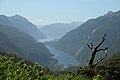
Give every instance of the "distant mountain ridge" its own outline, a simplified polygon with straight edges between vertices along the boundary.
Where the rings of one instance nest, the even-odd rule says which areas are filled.
[[[32,62],[41,64],[42,66],[49,65],[50,65],[51,61],[55,60],[52,58],[51,57],[53,56],[49,51],[41,42],[37,42],[30,36],[24,33],[19,31],[13,27],[11,26],[12,27],[8,26],[0,25],[0,44],[1,42],[0,47],[0,51],[5,52],[13,51],[17,53],[17,55],[28,60]]]
[[[42,33],[41,33],[35,25],[30,22],[25,18],[19,15],[15,15],[15,16],[8,17],[4,15],[0,15],[0,24],[8,26],[12,26],[19,30],[20,31],[25,33],[31,36],[37,41],[40,39],[44,39],[47,37]]]
[[[82,22],[74,22],[70,23],[55,23],[48,25],[45,26],[41,28],[39,28],[41,32],[45,34],[46,35],[48,39],[55,38],[53,39],[58,38],[60,38],[66,34],[68,32],[73,29],[74,29],[82,24]]]
[[[10,17],[8,17],[4,15],[0,15],[0,52],[4,52],[6,53],[12,51],[16,52],[17,55],[23,58],[24,58],[29,61],[36,63],[38,63],[43,66],[50,65],[51,65],[51,62],[58,61],[51,57],[53,57],[53,56],[45,46],[40,42],[35,41],[40,38],[40,37],[41,36],[37,36],[37,32],[38,34],[40,33],[38,29],[36,29],[36,26],[35,26],[30,22],[26,19],[18,15]],[[34,35],[32,36],[29,34],[34,34]],[[36,34],[37,38],[35,38],[35,34]],[[28,29],[29,28],[31,29]],[[34,32],[31,32],[32,31]]]
[[[59,41],[53,44],[49,44],[58,49],[66,52],[69,53],[74,56],[80,60],[81,65],[83,65],[87,64],[87,60],[88,60],[91,54],[90,55],[90,51],[86,44],[92,42],[95,46],[101,39],[101,38],[104,34],[105,32],[107,35],[107,39],[102,46],[103,47],[109,46],[109,48],[107,52],[108,52],[108,57],[112,56],[115,52],[116,53],[120,51],[120,30],[119,32],[120,28],[120,11],[116,11],[118,12],[109,12],[106,14],[95,19],[91,19],[87,21],[80,26],[73,30],[69,32],[64,36],[60,39],[59,40]],[[103,54],[99,54],[98,56],[97,54],[97,58],[101,56]]]

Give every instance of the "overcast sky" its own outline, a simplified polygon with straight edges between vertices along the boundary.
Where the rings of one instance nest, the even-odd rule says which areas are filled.
[[[82,21],[83,22],[91,18],[95,18],[99,16],[103,15],[109,11],[116,11],[120,10],[120,0],[0,0],[0,15],[5,15],[9,16],[13,15],[18,14],[27,18],[27,19],[35,24],[39,24],[41,25],[53,23],[60,22],[66,23]]]

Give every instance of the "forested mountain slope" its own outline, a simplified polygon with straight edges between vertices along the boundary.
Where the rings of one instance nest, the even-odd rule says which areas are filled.
[[[87,43],[91,43],[92,42],[94,46],[98,44],[101,40],[102,36],[106,33],[107,34],[106,39],[107,39],[101,47],[105,47],[109,46],[109,48],[107,52],[108,52],[108,57],[112,56],[115,53],[120,51],[120,30],[119,32],[120,28],[120,11],[116,12],[109,12],[106,14],[95,19],[91,19],[87,21],[77,28],[69,32],[64,36],[57,42],[51,45],[58,49],[69,53],[77,57],[80,61],[81,65],[83,65],[87,64],[87,61],[91,54],[90,55],[90,51],[88,47],[87,48]],[[98,55],[99,57],[101,56],[99,55]]]
[[[11,26],[22,32],[23,32],[33,37],[35,40],[44,39],[46,38],[44,34],[40,32],[36,26],[30,22],[25,18],[19,15],[15,15],[15,16],[8,17],[4,15],[0,15],[0,24],[7,26]]]
[[[42,65],[43,66],[50,64],[53,59],[51,57],[53,56],[49,51],[41,42],[37,42],[30,36],[25,33],[19,31],[15,28],[11,26],[6,26],[0,25],[0,44],[1,42],[0,46],[0,50],[4,52],[12,51],[16,52],[18,56],[22,56],[21,57],[26,59],[35,63],[38,63]]]

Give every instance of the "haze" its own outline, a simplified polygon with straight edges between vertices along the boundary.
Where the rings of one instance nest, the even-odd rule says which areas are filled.
[[[18,14],[25,17],[29,20],[35,24],[40,25],[44,25],[48,24],[61,22],[63,23],[78,22],[80,21],[85,22],[86,20],[100,16],[100,15],[108,12],[109,11],[115,11],[119,10],[120,7],[119,2],[120,4],[120,0],[0,0],[0,15],[6,15],[10,16],[13,15]]]

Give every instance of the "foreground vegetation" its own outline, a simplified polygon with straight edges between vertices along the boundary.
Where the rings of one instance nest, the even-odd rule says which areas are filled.
[[[63,71],[55,73],[51,72],[48,68],[44,68],[37,64],[33,64],[29,62],[24,60],[24,59],[16,57],[13,53],[11,54],[6,54],[1,53],[0,56],[0,80],[118,80],[120,79],[119,74],[120,76],[120,55],[116,55],[111,58],[107,60],[102,64],[95,67],[97,68],[93,69],[87,67],[79,68],[79,70],[70,72],[71,71],[67,72]]]

